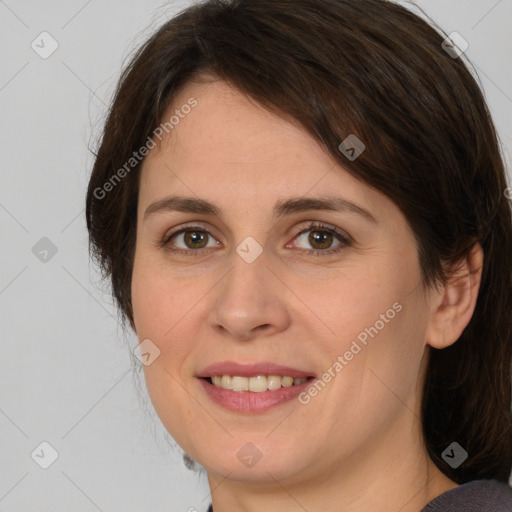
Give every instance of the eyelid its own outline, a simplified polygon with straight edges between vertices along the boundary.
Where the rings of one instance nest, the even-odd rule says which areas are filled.
[[[306,225],[298,229],[293,238],[295,238],[305,232],[314,230],[332,232],[334,234],[338,236],[343,240],[350,243],[354,242],[353,238],[344,230],[333,225],[320,221],[305,221]]]
[[[171,232],[167,233],[163,236],[162,243],[167,243],[172,237],[185,231],[192,230],[196,229],[204,231],[209,234],[211,234],[211,225],[209,225],[200,221],[196,221],[189,224],[181,225],[175,230],[171,230]]]
[[[339,253],[342,249],[355,243],[354,239],[345,231],[333,225],[320,221],[309,220],[301,222],[301,226],[296,228],[292,237],[292,241],[301,235],[306,232],[315,230],[329,232],[339,240],[340,244],[334,248],[324,249],[304,249],[298,248],[299,252],[305,253],[311,255],[316,254],[326,256],[330,254]],[[203,231],[210,237],[214,238],[218,244],[217,237],[212,235],[210,226],[200,221],[183,225],[169,234],[165,234],[159,245],[165,248],[171,252],[183,254],[191,253],[194,255],[200,255],[205,252],[213,248],[187,249],[172,249],[167,246],[172,238],[185,232],[194,230]],[[290,247],[288,242],[285,247]]]
[[[353,242],[353,238],[344,230],[335,226],[322,221],[307,220],[300,222],[301,227],[293,228],[297,230],[293,236],[294,238],[301,234],[305,231],[313,229],[315,227],[330,230],[352,242]],[[211,226],[208,222],[196,221],[188,224],[181,225],[177,230],[173,231],[169,234],[166,233],[163,238],[167,240],[171,237],[185,230],[199,228],[210,234]]]

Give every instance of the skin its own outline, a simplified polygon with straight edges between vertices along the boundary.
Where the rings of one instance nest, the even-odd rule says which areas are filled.
[[[422,383],[430,347],[443,348],[455,342],[470,319],[476,303],[483,255],[478,243],[445,288],[423,289],[416,246],[405,216],[389,198],[349,174],[303,128],[261,107],[221,80],[209,83],[188,83],[175,99],[166,119],[192,96],[199,103],[145,159],[141,174],[132,293],[135,328],[140,341],[149,338],[160,350],[160,356],[143,368],[149,395],[162,423],[180,446],[206,469],[215,512],[246,511],[331,511],[358,512],[365,510],[416,512],[438,495],[457,486],[430,461],[422,439],[420,413]],[[270,361],[322,375],[350,348],[352,341],[398,301],[403,309],[305,406],[296,399],[257,415],[229,411],[210,401],[195,375],[208,364],[228,360],[244,363]],[[272,210],[276,201],[298,196],[318,197],[335,194],[368,209],[378,222],[374,223],[353,212],[308,211],[273,220]],[[154,213],[143,219],[148,205],[170,195],[200,197],[218,205],[223,216],[168,211]],[[318,221],[345,231],[355,241],[336,254],[315,256],[311,252],[326,247],[308,237],[308,221]],[[160,244],[166,235],[197,223],[208,233],[204,245],[178,234],[167,245],[186,253],[174,254]],[[254,262],[248,264],[235,250],[250,235],[264,250]],[[243,465],[236,454],[249,440],[261,451],[261,459],[250,468]],[[335,236],[327,239],[327,249],[343,244]],[[195,258],[191,253],[206,245],[204,252]]]

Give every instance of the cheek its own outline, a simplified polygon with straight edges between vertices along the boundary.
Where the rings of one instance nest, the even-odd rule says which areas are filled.
[[[174,394],[178,392],[184,375],[190,370],[186,365],[193,348],[190,342],[191,334],[188,318],[198,300],[198,292],[189,281],[189,286],[181,287],[177,280],[164,271],[161,265],[155,265],[141,258],[135,259],[132,281],[132,302],[135,327],[139,343],[148,338],[158,347],[159,355],[151,365],[144,366],[145,377],[149,394],[159,414],[160,396],[165,389],[165,399],[174,402]]]
[[[321,290],[307,295],[307,303],[311,310],[317,312],[320,320],[318,334],[315,338],[315,345],[320,343],[326,356],[323,370],[335,374],[333,390],[341,400],[361,404],[373,403],[378,395],[381,404],[397,398],[393,398],[394,391],[400,396],[414,389],[424,348],[424,337],[427,318],[425,304],[421,297],[419,268],[413,257],[398,259],[391,257],[381,259],[379,264],[344,272],[336,281],[326,282]],[[311,290],[311,280],[304,280],[308,282]]]
[[[143,367],[147,391],[156,412],[168,431],[187,450],[188,434],[198,416],[196,403],[184,389],[186,382],[185,377],[192,371],[187,365],[191,359],[193,348],[190,342],[191,333],[187,332],[188,318],[187,314],[198,300],[198,291],[190,281],[187,286],[180,287],[179,280],[165,273],[161,267],[139,258],[135,260],[132,281],[132,300],[135,326],[139,342],[149,338],[158,348],[161,354],[150,364]]]
[[[308,274],[294,289],[315,316],[308,314],[307,318],[313,319],[315,324],[319,324],[319,339],[324,341],[324,348],[334,357],[350,348],[352,341],[357,340],[364,346],[365,341],[375,338],[383,338],[385,333],[390,333],[392,325],[399,323],[407,291],[411,289],[416,281],[416,274],[392,261],[377,261],[373,259],[373,265],[344,268],[343,272],[323,280],[316,280]]]
[[[161,341],[170,337],[175,338],[177,333],[183,328],[182,320],[197,300],[201,293],[193,279],[187,279],[184,285],[183,278],[171,273],[163,263],[148,255],[143,254],[135,257],[132,281],[132,301],[135,324],[139,338],[145,337]]]

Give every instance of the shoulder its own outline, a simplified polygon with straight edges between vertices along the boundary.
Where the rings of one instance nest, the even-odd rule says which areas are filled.
[[[502,482],[494,480],[476,480],[461,485],[442,494],[430,502],[421,512],[512,512],[512,488]]]

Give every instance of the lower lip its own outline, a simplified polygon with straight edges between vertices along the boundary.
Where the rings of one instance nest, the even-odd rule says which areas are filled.
[[[294,399],[310,385],[314,379],[310,378],[301,384],[289,387],[282,387],[276,390],[269,390],[262,392],[239,391],[241,392],[224,389],[213,385],[206,379],[201,378],[200,381],[208,396],[217,404],[229,410],[240,413],[251,414],[256,414],[264,412],[272,408],[290,401]]]

